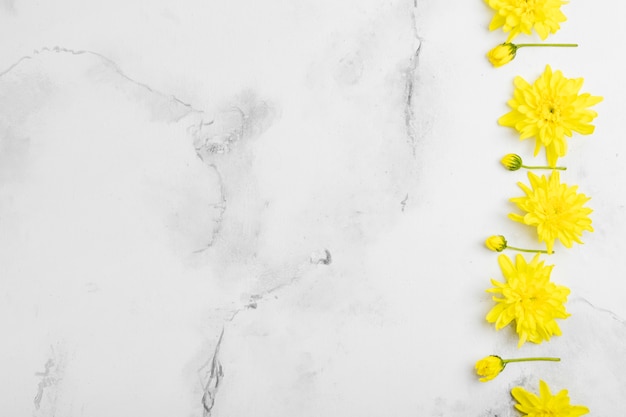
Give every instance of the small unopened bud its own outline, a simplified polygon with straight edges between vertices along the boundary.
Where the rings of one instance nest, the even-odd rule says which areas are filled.
[[[476,362],[475,366],[476,374],[480,377],[479,382],[486,382],[491,380],[498,376],[505,368],[508,363],[517,362],[542,361],[546,361],[559,362],[561,358],[547,357],[517,358],[518,359],[503,359],[496,355],[490,355]]]
[[[503,235],[495,235],[486,239],[485,244],[487,248],[493,251],[497,252],[501,252],[505,249],[507,248],[507,242]]]
[[[542,166],[529,166],[523,165],[522,159],[519,155],[515,154],[506,154],[501,160],[502,165],[509,171],[515,171],[521,168],[529,169],[530,170],[534,169],[551,170],[565,170],[568,168],[564,167]]]
[[[501,160],[502,165],[508,170],[513,171],[519,170],[522,166],[522,159],[519,155],[515,154],[506,154]]]
[[[547,250],[531,249],[525,249],[512,246],[509,246],[507,241],[504,236],[500,235],[494,235],[487,238],[485,242],[485,245],[489,250],[497,252],[501,252],[506,249],[530,253],[543,253],[548,254]]]
[[[494,355],[490,355],[478,361],[475,366],[476,374],[480,377],[479,380],[481,382],[486,382],[491,380],[498,376],[505,368],[505,362],[498,356]]]
[[[503,43],[490,50],[487,54],[488,59],[494,67],[499,67],[504,65],[508,63],[514,59],[518,48],[515,44],[509,43]]]
[[[488,59],[494,67],[499,67],[508,63],[514,59],[519,48],[526,47],[577,47],[577,44],[554,44],[550,43],[516,44],[505,42],[495,47],[486,54]]]

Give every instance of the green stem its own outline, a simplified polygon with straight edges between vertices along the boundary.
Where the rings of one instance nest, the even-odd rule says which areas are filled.
[[[525,47],[578,47],[578,44],[566,44],[546,43],[530,43],[526,44],[516,44],[514,45],[518,48]]]
[[[522,252],[533,253],[541,253],[548,254],[550,253],[546,250],[530,249],[524,249],[511,246],[507,245],[506,248]]]
[[[545,357],[538,357],[534,358],[529,358],[509,359],[503,359],[504,364],[512,362],[516,362],[537,361],[550,361],[559,362],[561,358]]]
[[[542,169],[561,170],[565,170],[568,168],[564,167],[559,167],[541,166],[531,166],[521,165],[522,168],[529,169]]]

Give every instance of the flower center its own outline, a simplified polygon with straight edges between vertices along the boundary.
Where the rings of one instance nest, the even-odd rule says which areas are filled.
[[[532,285],[528,285],[528,280],[532,281],[533,277],[526,277],[523,284],[517,289],[516,294],[518,298],[518,301],[521,305],[526,311],[532,311],[536,308],[535,304],[539,302],[540,295],[537,291]]]
[[[557,230],[562,229],[567,226],[563,223],[566,222],[565,215],[568,209],[567,205],[563,198],[555,197],[550,197],[546,202],[543,208],[545,217],[545,226],[549,229],[554,231],[555,229]]]
[[[525,17],[528,18],[533,18],[536,10],[535,0],[522,0],[518,3],[518,7],[522,10],[521,11],[520,15]]]
[[[522,306],[523,306],[526,311],[534,311],[535,309],[534,305],[537,300],[537,297],[533,294],[523,294],[521,301]]]
[[[560,198],[553,197],[548,200],[548,203],[546,209],[546,214],[549,216],[557,216],[563,212],[564,204],[563,205],[563,200]]]
[[[544,97],[540,105],[540,113],[541,117],[545,122],[550,123],[558,123],[561,118],[561,108],[560,103],[558,100],[551,97]]]

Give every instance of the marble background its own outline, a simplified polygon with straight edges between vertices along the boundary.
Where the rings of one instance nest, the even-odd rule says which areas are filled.
[[[579,42],[577,50],[523,49],[513,63],[494,70],[484,53],[506,38],[502,32],[487,31],[492,12],[480,1],[390,0],[310,0],[54,1],[1,0],[0,13],[0,411],[7,416],[63,417],[198,416],[404,416],[497,417],[516,416],[509,390],[518,384],[534,391],[542,378],[555,390],[567,388],[574,403],[589,406],[592,415],[620,415],[626,383],[625,219],[626,205],[622,112],[626,105],[625,65],[618,51],[626,5],[618,1],[574,2],[562,8],[568,19],[552,42]],[[560,323],[564,334],[546,343],[519,348],[513,331],[495,331],[483,318],[491,306],[489,278],[501,279],[495,254],[482,247],[487,235],[502,234],[522,247],[536,244],[532,231],[506,219],[525,173],[504,171],[497,161],[508,152],[531,155],[532,146],[495,122],[504,113],[516,74],[533,80],[548,63],[570,77],[585,77],[584,91],[603,96],[594,136],[572,138],[563,179],[592,198],[594,233],[584,235],[585,244],[552,255],[553,281],[571,287],[570,318]],[[504,356],[560,356],[562,363],[518,364],[485,385],[472,374],[475,360],[492,353]]]

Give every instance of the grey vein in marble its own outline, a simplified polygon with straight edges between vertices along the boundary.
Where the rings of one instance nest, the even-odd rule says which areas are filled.
[[[419,35],[418,30],[418,26],[416,17],[418,9],[418,0],[413,0],[412,20],[414,31],[415,40],[417,44],[414,54],[411,57],[406,72],[406,103],[404,111],[405,122],[408,139],[415,157],[416,154],[418,135],[415,124],[415,110],[414,97],[416,85],[417,71],[419,63],[419,57],[422,44],[422,40]]]
[[[213,408],[221,380],[224,376],[223,370],[219,358],[219,352],[224,334],[224,328],[221,333],[212,358],[210,364],[208,379],[202,399],[202,403],[204,410],[204,417],[211,417],[211,411]]]
[[[55,411],[56,401],[58,395],[55,391],[57,385],[62,378],[63,367],[62,358],[58,357],[54,349],[51,348],[51,356],[45,363],[43,372],[39,372],[35,373],[35,376],[39,377],[40,381],[37,387],[37,392],[33,400],[35,408],[35,415],[47,416],[48,415],[54,415]],[[44,395],[46,399],[44,402]]]

